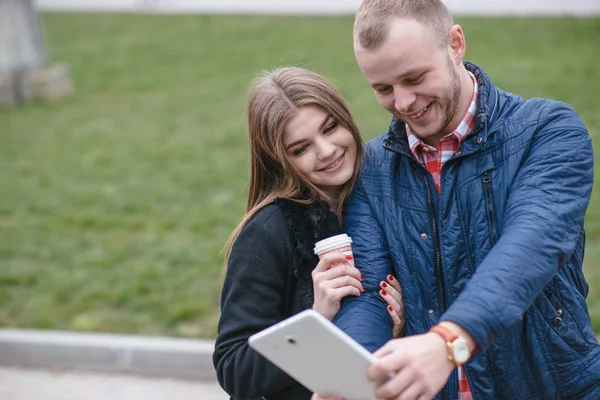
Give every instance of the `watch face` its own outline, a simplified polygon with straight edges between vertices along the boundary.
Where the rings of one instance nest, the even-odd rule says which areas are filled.
[[[452,348],[453,357],[456,362],[462,363],[466,362],[469,358],[470,356],[470,352],[468,346],[466,342],[462,340],[458,340],[454,342],[453,350]]]

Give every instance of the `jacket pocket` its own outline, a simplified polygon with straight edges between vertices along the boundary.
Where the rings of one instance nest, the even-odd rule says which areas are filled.
[[[585,355],[589,349],[588,343],[584,338],[575,319],[580,315],[579,310],[571,308],[575,307],[574,303],[564,301],[558,287],[559,277],[555,276],[548,285],[544,288],[542,293],[534,303],[544,320],[550,332],[554,332],[556,334],[547,336],[548,346],[560,351],[552,355],[553,357],[558,356],[557,361],[564,362],[570,357],[567,354],[569,349],[579,355]],[[562,346],[567,345],[567,349]],[[563,288],[565,291],[569,288]],[[559,338],[560,342],[556,342]]]
[[[534,338],[530,343],[529,357],[540,360],[532,365],[535,375],[543,383],[550,377],[553,385],[547,386],[548,394],[545,398],[556,398],[567,399],[582,398],[577,395],[587,388],[597,373],[588,371],[591,362],[595,359],[593,346],[598,346],[585,338],[585,332],[581,330],[582,325],[587,319],[585,311],[572,295],[578,290],[567,283],[558,276],[555,276],[536,299],[531,310],[532,328],[535,332]]]
[[[493,198],[492,180],[491,175],[491,171],[487,171],[482,174],[483,191],[484,190],[486,201],[486,212],[488,220],[488,225],[490,232],[490,236],[493,244],[495,245],[498,240],[497,226],[495,218],[495,214]]]

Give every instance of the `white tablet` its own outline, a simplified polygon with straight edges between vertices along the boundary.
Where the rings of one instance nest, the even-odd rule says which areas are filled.
[[[367,367],[375,360],[374,356],[332,323],[314,310],[306,310],[251,336],[248,342],[251,347],[311,391],[324,395],[341,395],[347,400],[376,400],[374,393],[376,385],[366,378]]]

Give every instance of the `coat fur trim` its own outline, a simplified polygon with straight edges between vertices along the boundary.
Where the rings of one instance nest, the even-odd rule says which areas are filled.
[[[315,243],[328,237],[342,233],[342,230],[336,215],[331,211],[326,203],[316,203],[305,205],[289,199],[276,199],[275,204],[279,206],[285,215],[289,229],[291,233],[294,247],[294,257],[293,274],[299,283],[300,291],[299,295],[305,308],[311,308],[314,301],[314,294],[311,274],[319,260],[313,251]]]

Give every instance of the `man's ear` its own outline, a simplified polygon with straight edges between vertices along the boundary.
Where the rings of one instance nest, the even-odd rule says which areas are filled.
[[[462,63],[466,50],[466,42],[464,34],[460,25],[457,24],[451,27],[448,32],[448,44],[449,50],[454,61],[457,65]]]

